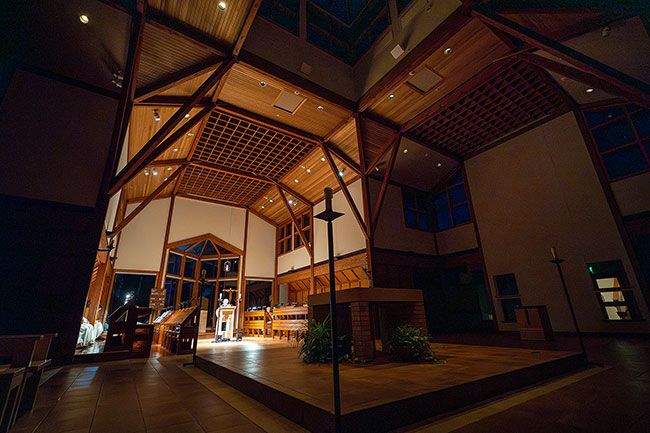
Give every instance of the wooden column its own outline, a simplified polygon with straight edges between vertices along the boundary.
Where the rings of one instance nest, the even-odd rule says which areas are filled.
[[[238,309],[237,326],[240,331],[243,329],[244,313],[245,307],[246,285],[246,259],[248,250],[247,248],[248,232],[249,216],[249,212],[247,209],[245,212],[245,224],[244,237],[243,252],[241,260],[242,262],[241,267],[240,290],[241,298],[241,302],[239,302]]]
[[[374,229],[370,207],[370,197],[368,179],[368,175],[366,166],[365,149],[363,135],[361,113],[355,113],[356,132],[361,174],[362,196],[364,207],[364,215],[369,234],[366,238],[366,256],[369,280],[369,286],[373,288],[373,275],[372,250],[374,247],[373,237]]]

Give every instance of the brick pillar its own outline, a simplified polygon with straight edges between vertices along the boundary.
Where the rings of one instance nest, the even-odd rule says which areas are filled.
[[[422,329],[426,333],[428,333],[424,304],[422,301],[413,303],[411,313],[410,322],[411,326]]]
[[[354,302],[350,304],[351,312],[352,331],[353,357],[358,360],[365,361],[371,361],[374,356],[374,343],[371,330],[369,304],[368,302]]]

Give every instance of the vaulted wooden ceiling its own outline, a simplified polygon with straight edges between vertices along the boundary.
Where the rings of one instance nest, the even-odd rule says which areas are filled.
[[[517,53],[532,48],[501,32],[460,8],[358,101],[349,101],[245,52],[172,130],[179,131],[186,122],[195,122],[179,138],[124,186],[125,200],[139,201],[150,195],[180,166],[185,171],[159,193],[158,198],[176,194],[246,207],[277,224],[290,218],[278,190],[280,186],[298,213],[322,199],[323,187],[339,188],[338,175],[347,184],[359,178],[361,166],[372,168],[385,159],[398,133],[457,161],[470,157],[512,131],[569,109],[571,101],[546,71],[518,57]],[[225,11],[219,10],[212,0],[183,1],[149,0],[143,32],[134,105],[129,124],[128,157],[133,158],[227,58],[240,50],[260,1],[230,1]],[[516,11],[511,17],[540,31],[565,36],[574,31],[570,24],[576,22],[585,27],[601,24],[606,17],[601,13],[564,14],[561,20],[536,23],[526,11]],[[328,149],[340,174],[332,172],[323,149]],[[205,107],[210,108],[198,123],[194,117]],[[416,80],[424,70],[429,85]],[[276,107],[288,102],[291,110]],[[360,162],[360,149],[366,156]]]

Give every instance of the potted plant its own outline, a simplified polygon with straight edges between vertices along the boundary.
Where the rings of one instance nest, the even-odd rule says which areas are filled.
[[[402,361],[434,361],[435,357],[427,336],[419,329],[409,325],[401,325],[396,328],[391,337],[389,344],[389,350],[393,357]]]
[[[331,338],[331,322],[329,316],[322,321],[312,320],[308,323],[308,328],[304,336],[302,344],[299,352],[305,363],[329,363],[332,359],[331,353],[332,349]],[[349,344],[346,344],[346,340],[343,335],[338,338],[340,360],[348,357],[350,352]]]

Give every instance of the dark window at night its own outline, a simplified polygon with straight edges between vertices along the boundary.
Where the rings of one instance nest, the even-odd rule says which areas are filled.
[[[299,24],[299,0],[266,0],[262,2],[259,11],[259,15],[270,20],[274,23],[296,35],[300,32],[298,28]]]
[[[650,110],[633,105],[626,105],[594,111],[585,111],[584,116],[592,138],[600,155],[601,160],[610,180],[614,180],[628,176],[650,171]]]
[[[436,229],[439,231],[447,229],[470,222],[470,213],[464,179],[460,169],[446,183],[443,189],[434,195],[434,202]]]
[[[587,268],[593,284],[596,296],[599,302],[604,319],[610,321],[617,321],[636,320],[640,319],[640,314],[635,298],[633,288],[629,285],[623,263],[619,260],[611,260],[611,261],[588,263]]]
[[[295,216],[299,227],[296,227],[291,221],[279,226],[277,231],[278,255],[280,255],[294,250],[303,246],[303,244],[298,231],[300,229],[303,233],[307,241],[311,244],[311,236],[312,232],[311,227],[311,217],[309,212]]]
[[[431,231],[431,223],[432,219],[431,215],[430,196],[428,193],[406,188],[402,188],[403,203],[405,223],[406,227],[423,231]]]
[[[167,274],[176,275],[180,275],[183,256],[174,253],[170,253],[168,257],[167,268]]]
[[[512,274],[495,275],[494,279],[497,291],[497,295],[496,297],[500,302],[503,314],[503,322],[516,322],[516,309],[522,305],[518,287],[516,282],[515,275],[511,273]]]

